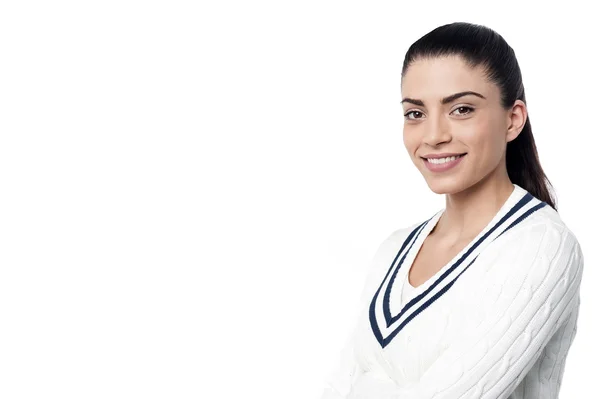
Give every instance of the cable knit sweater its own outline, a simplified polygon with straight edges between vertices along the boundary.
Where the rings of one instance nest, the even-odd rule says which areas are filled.
[[[553,208],[534,197],[520,186],[513,184],[515,189],[495,216],[476,238],[426,282],[417,287],[408,286],[408,271],[425,239],[435,226],[445,208],[424,222],[394,231],[379,247],[371,263],[361,298],[361,310],[355,327],[347,339],[339,360],[328,375],[321,399],[546,399],[557,398],[569,349],[576,333],[580,301],[579,293],[583,269],[583,255],[578,241]]]

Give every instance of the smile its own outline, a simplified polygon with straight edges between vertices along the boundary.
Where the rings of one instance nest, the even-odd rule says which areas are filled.
[[[466,154],[460,154],[462,155],[443,158],[432,158],[428,159],[426,158],[422,158],[424,162],[426,167],[431,171],[437,172],[441,172],[446,171],[460,164],[462,160]]]

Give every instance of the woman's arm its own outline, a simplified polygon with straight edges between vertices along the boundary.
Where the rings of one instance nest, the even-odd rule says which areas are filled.
[[[356,358],[354,348],[356,343],[355,336],[360,323],[368,323],[368,321],[358,319],[355,324],[354,328],[347,338],[342,350],[338,357],[338,361],[335,368],[329,373],[325,381],[325,387],[321,399],[344,399],[349,396],[356,381],[365,371],[360,366]],[[382,275],[389,267],[400,247],[402,237],[407,234],[408,229],[398,229],[391,234],[380,244],[370,262],[366,274],[365,282],[360,297],[360,306],[363,307],[368,305],[373,295],[381,282]],[[360,312],[357,314],[361,315],[364,313]]]
[[[398,391],[397,399],[464,399],[468,398],[489,399],[504,399],[509,397],[538,358],[549,340],[579,306],[579,291],[583,269],[583,255],[579,244],[570,229],[552,222],[545,222],[520,228],[499,238],[486,249],[475,262],[490,262],[489,281],[472,299],[473,303],[490,303],[490,296],[498,292],[498,297],[481,313],[474,315],[480,322],[463,336],[451,343],[440,356],[423,375],[418,384]]]
[[[356,380],[363,372],[363,371],[356,360],[354,352],[354,333],[346,341],[346,342],[338,358],[339,362],[332,372],[330,372],[325,382],[325,387],[320,399],[344,399],[348,397]]]

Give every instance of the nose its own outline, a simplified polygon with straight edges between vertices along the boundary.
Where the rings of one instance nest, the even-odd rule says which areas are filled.
[[[451,134],[449,124],[444,115],[441,115],[437,117],[430,117],[426,122],[425,134],[424,135],[423,142],[433,147],[434,147],[441,143],[447,142],[451,140]]]

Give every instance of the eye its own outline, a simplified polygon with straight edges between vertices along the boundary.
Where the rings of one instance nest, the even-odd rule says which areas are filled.
[[[473,112],[474,110],[474,108],[466,106],[461,106],[457,108],[451,113],[456,113],[456,115],[467,115]],[[456,111],[459,111],[457,114]]]
[[[416,111],[410,111],[408,112],[404,115],[406,119],[414,120],[417,119],[422,119],[422,117],[423,113],[415,110]],[[408,116],[412,115],[416,117],[411,118]]]

